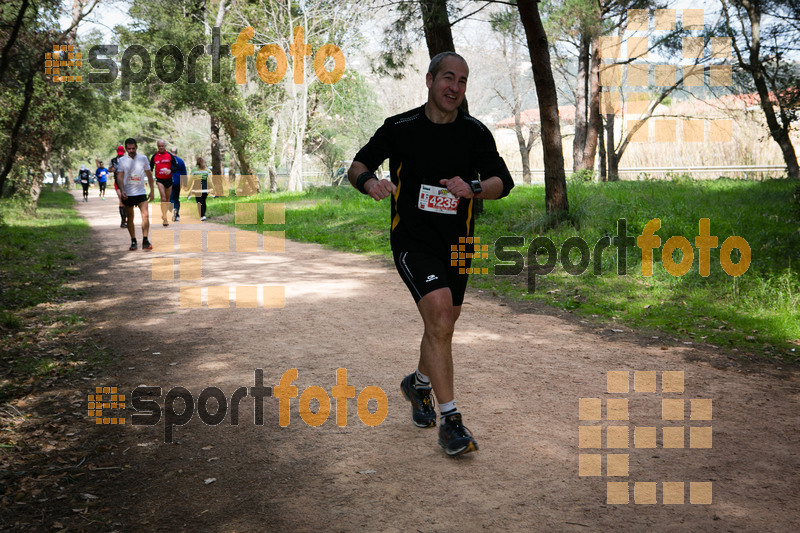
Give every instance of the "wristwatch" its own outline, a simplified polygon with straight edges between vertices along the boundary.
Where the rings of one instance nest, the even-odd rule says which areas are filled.
[[[373,178],[377,179],[377,177],[372,171],[368,171],[360,174],[357,178],[356,186],[359,191],[363,194],[367,194],[367,193],[364,187],[366,182]]]
[[[480,180],[474,180],[470,182],[469,183],[473,194],[477,194],[481,193],[483,189],[482,188]]]

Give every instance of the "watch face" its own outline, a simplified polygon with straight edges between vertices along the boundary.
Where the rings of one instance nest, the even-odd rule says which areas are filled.
[[[482,188],[481,184],[479,180],[475,180],[470,183],[471,187],[473,193],[478,193],[482,192]]]

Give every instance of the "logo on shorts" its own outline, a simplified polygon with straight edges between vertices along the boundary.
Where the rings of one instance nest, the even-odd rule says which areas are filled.
[[[438,279],[438,277],[434,274],[432,274],[427,277],[426,282],[427,283]]]

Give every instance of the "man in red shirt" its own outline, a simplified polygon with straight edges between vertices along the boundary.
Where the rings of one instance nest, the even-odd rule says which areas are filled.
[[[169,200],[173,181],[172,178],[173,172],[177,172],[177,160],[172,154],[166,151],[166,140],[157,140],[157,153],[152,156],[150,160],[150,165],[153,170],[154,175],[159,192],[163,226],[169,226],[168,213],[171,206]]]

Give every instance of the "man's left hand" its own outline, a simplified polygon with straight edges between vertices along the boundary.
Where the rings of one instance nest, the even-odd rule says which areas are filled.
[[[440,185],[446,187],[449,192],[458,198],[473,198],[474,194],[469,184],[460,177],[457,176],[450,179],[444,179],[440,180]]]

